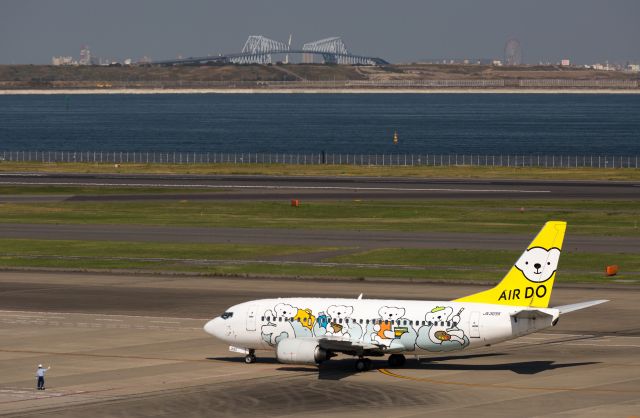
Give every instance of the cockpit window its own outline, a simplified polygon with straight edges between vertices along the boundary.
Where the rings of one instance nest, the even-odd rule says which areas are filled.
[[[227,319],[233,317],[233,312],[224,312],[221,316],[221,318],[226,320]]]

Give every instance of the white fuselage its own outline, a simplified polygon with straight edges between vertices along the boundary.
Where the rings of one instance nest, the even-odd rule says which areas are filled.
[[[220,317],[214,318],[205,325],[206,331],[233,346],[254,350],[274,350],[280,340],[288,338],[320,339],[325,338],[345,340],[381,347],[385,352],[422,354],[452,351],[489,345],[508,340],[552,326],[559,315],[559,310],[551,308],[536,309],[549,315],[542,318],[532,319],[511,317],[516,313],[530,308],[489,304],[429,301],[320,298],[279,298],[256,300],[236,305],[230,308]]]

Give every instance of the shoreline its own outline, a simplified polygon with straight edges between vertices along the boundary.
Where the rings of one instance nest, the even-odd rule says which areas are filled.
[[[0,90],[0,95],[77,95],[100,94],[125,95],[178,94],[640,94],[640,89],[589,89],[569,88],[553,89],[531,88],[473,88],[429,89],[409,88],[403,89],[387,88],[368,88],[364,89],[350,88],[327,89],[323,88],[262,88],[192,89],[169,88],[165,89],[103,89],[97,88],[95,89],[32,89]]]

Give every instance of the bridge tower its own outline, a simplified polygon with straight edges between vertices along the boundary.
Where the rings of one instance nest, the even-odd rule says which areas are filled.
[[[312,52],[321,53],[325,63],[340,64],[352,64],[351,60],[348,58],[349,53],[341,37],[331,37],[303,44],[302,50]]]
[[[246,41],[242,50],[242,56],[231,58],[231,62],[239,64],[248,64],[252,63],[263,64],[267,64],[272,63],[272,54],[277,52],[282,53],[288,51],[289,47],[284,43],[259,35],[251,35]]]

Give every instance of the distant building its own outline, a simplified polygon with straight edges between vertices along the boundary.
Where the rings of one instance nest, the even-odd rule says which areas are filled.
[[[628,64],[627,67],[627,71],[634,72],[640,72],[640,64]]]
[[[92,64],[91,59],[91,53],[89,47],[85,45],[81,48],[79,62],[78,60],[79,65],[90,65]]]
[[[52,65],[57,66],[74,65],[78,65],[78,62],[73,59],[73,57],[69,56],[56,56],[52,57]]]
[[[591,65],[591,68],[595,70],[606,71],[615,71],[616,69],[615,67],[606,62],[605,64],[597,63]]]
[[[503,64],[501,60],[493,60],[492,63],[493,66],[502,66]]]
[[[561,62],[561,66],[570,66],[570,60],[568,59],[562,59]]]
[[[504,52],[504,63],[509,66],[520,65],[522,64],[522,49],[520,43],[517,39],[509,39],[505,45]]]

